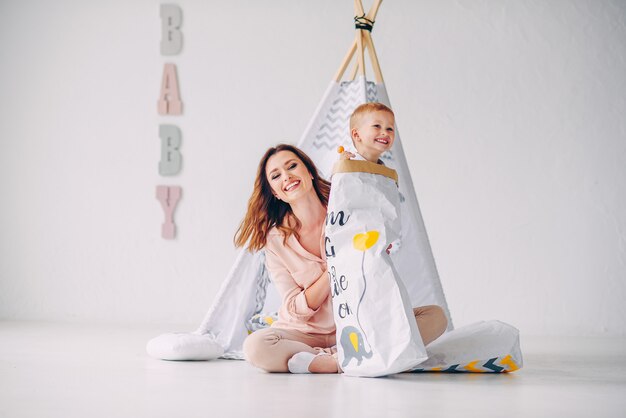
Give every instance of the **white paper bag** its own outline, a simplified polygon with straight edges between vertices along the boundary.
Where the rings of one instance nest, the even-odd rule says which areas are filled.
[[[400,219],[400,206],[396,172],[384,166],[364,161],[345,160],[337,163],[334,168],[326,224],[326,252],[337,333],[337,343],[339,364],[346,376],[381,376],[409,370],[425,360],[427,356],[406,291],[386,250],[390,243],[398,239],[401,230]]]

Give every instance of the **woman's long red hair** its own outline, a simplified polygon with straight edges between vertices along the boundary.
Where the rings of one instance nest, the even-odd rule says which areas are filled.
[[[282,151],[292,151],[304,164],[313,178],[312,183],[318,197],[323,205],[327,206],[331,183],[321,178],[316,167],[311,159],[301,150],[294,146],[286,144],[280,144],[275,147],[269,148],[263,156],[259,164],[252,194],[248,202],[247,212],[234,237],[234,242],[237,247],[242,247],[249,241],[248,248],[253,251],[258,251],[266,245],[268,232],[271,228],[276,227],[283,232],[285,241],[292,233],[299,237],[297,232],[301,225],[299,220],[293,214],[290,205],[276,198],[273,194],[266,175],[266,165],[270,157]],[[286,215],[292,215],[286,220]]]

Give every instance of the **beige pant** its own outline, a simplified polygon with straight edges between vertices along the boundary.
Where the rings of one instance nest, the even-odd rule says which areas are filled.
[[[269,372],[288,372],[287,362],[296,353],[305,351],[315,354],[322,350],[332,353],[336,350],[331,348],[336,344],[334,333],[329,335],[307,334],[299,331],[276,328],[267,328],[255,332],[249,335],[244,342],[243,348],[245,357],[252,365]],[[447,326],[447,320],[443,311],[439,306],[431,305],[412,309],[423,341],[426,346],[444,333]]]
[[[335,333],[326,335],[316,334],[308,334],[295,330],[291,330],[276,328],[266,328],[255,332],[249,335],[244,342],[243,347],[245,358],[249,362],[254,366],[269,372],[288,372],[287,362],[295,353],[304,352],[317,353],[324,349],[324,351],[331,352],[330,348],[336,344],[335,337]]]

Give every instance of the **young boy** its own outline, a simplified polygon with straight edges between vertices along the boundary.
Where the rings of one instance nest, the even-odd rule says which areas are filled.
[[[340,160],[364,160],[381,165],[385,165],[380,158],[383,153],[391,148],[394,142],[395,136],[395,116],[392,110],[384,104],[377,102],[369,102],[360,105],[354,110],[350,118],[350,133],[354,147],[356,148],[357,153],[355,154],[349,151],[344,151],[340,150]],[[399,241],[390,244],[386,251],[389,255],[392,249],[396,250],[399,246]]]
[[[365,160],[379,164],[383,164],[379,157],[392,147],[395,137],[395,119],[393,111],[388,107],[381,103],[371,102],[360,105],[355,109],[350,118],[350,132],[352,140],[358,154],[347,151],[341,153],[340,159],[344,160],[348,159]]]

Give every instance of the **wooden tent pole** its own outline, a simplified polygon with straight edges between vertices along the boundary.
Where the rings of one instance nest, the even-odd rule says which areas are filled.
[[[355,14],[355,15],[360,17],[361,16],[365,14],[362,3],[362,0],[354,0]]]
[[[361,31],[363,35],[363,39],[364,43],[368,50],[368,52],[374,73],[375,77],[377,83],[380,84],[384,83],[382,73],[375,49],[370,31]],[[369,20],[374,21],[379,8],[383,0],[376,0],[370,9],[367,16],[366,16]]]
[[[376,0],[368,12],[367,16],[366,17],[370,20],[374,22],[379,8],[382,2],[382,0]]]
[[[338,70],[335,75],[334,80],[336,82],[340,82],[357,49],[358,41],[361,36],[355,36],[355,38],[344,58]],[[368,20],[374,21],[382,1],[383,0],[375,0],[374,4],[371,7],[366,16]],[[363,8],[362,4],[359,0],[355,0],[355,11],[360,5],[360,14],[357,10],[357,15],[363,15]],[[353,70],[353,75],[349,79],[354,79],[359,68],[359,60]],[[357,30],[357,35],[364,31],[362,30]],[[379,66],[374,66],[375,70],[380,70]],[[370,50],[373,50],[373,44]],[[364,64],[362,67],[364,73]],[[371,36],[369,36],[370,40],[371,42]],[[370,54],[370,60],[372,57]],[[357,2],[359,3],[357,7]],[[382,81],[382,74],[381,79]]]
[[[344,59],[341,64],[339,69],[336,74],[334,78],[335,82],[339,82],[341,79],[345,71],[353,57],[357,48],[357,44],[356,39],[355,39],[352,44],[344,58]]]
[[[348,79],[349,81],[353,81],[356,77],[359,67],[358,63],[359,62],[355,61],[354,65],[349,75]]]
[[[370,32],[365,32],[364,36],[366,45],[368,49],[368,53],[371,61],[377,84],[384,84],[382,73],[373,42]]]
[[[357,48],[357,57],[359,69],[358,73],[365,78],[365,70],[364,49],[363,34],[364,30],[359,28],[356,32]],[[363,6],[362,5],[361,0],[354,0],[355,12],[356,16],[360,16],[364,14]]]

